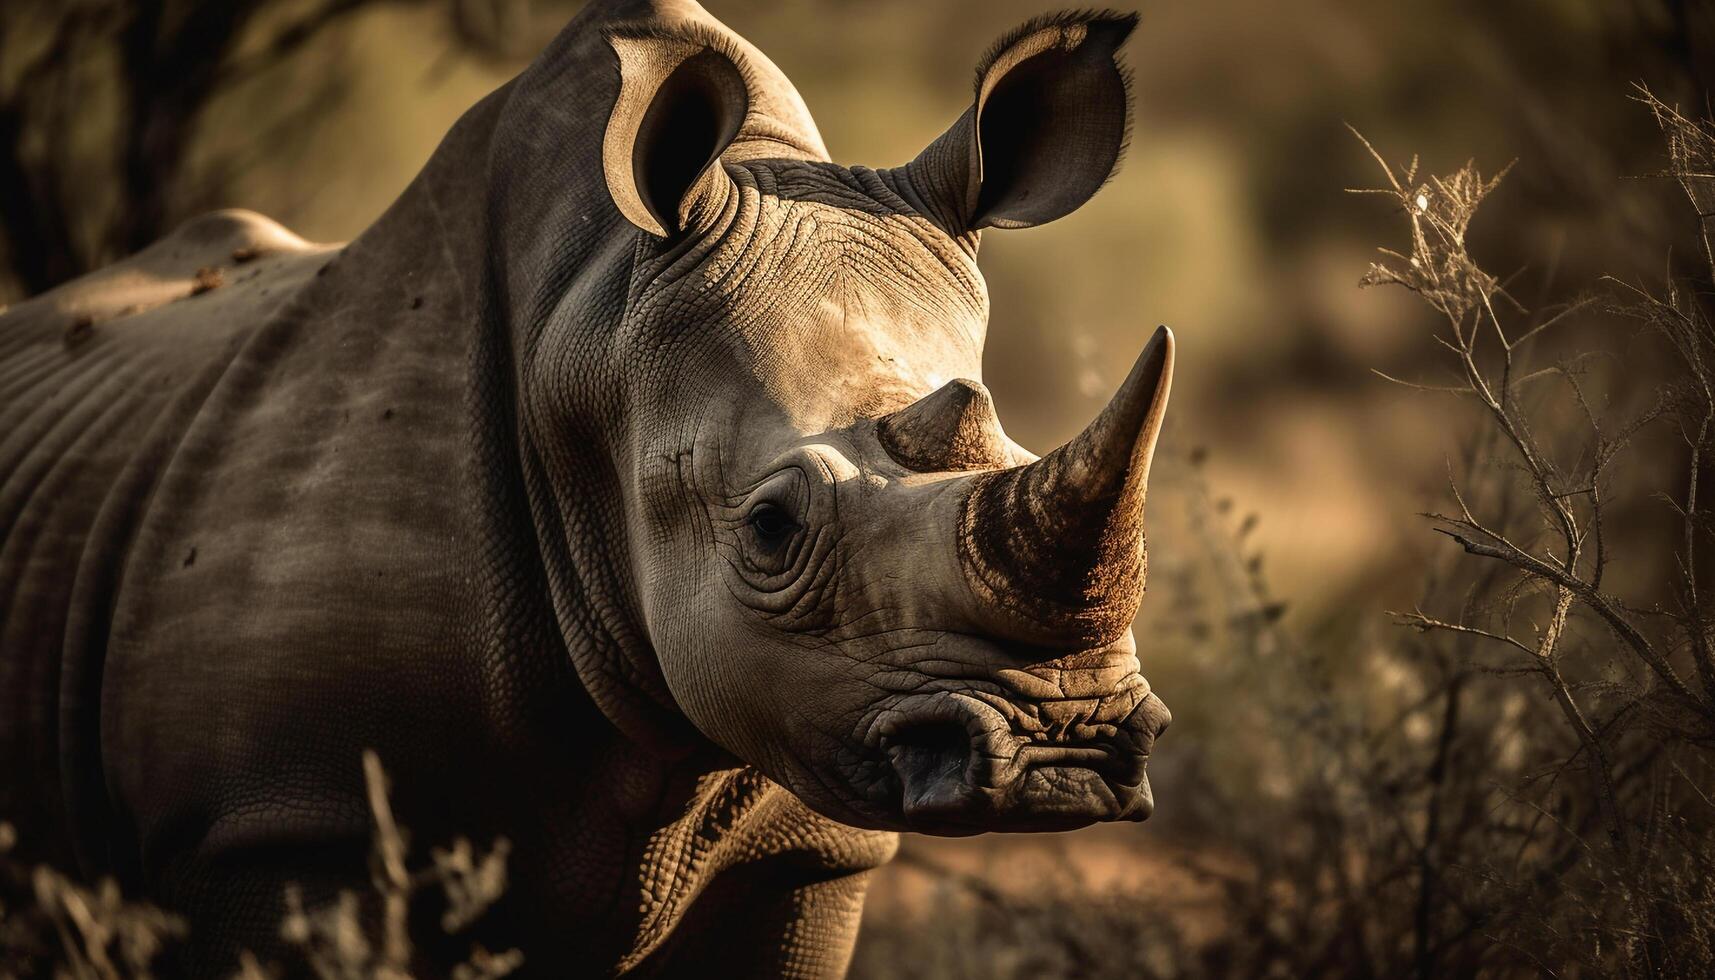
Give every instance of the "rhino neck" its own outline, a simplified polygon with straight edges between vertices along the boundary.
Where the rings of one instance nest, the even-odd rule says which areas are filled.
[[[679,772],[734,766],[687,722],[668,692],[641,616],[625,534],[626,517],[619,476],[630,441],[620,399],[608,397],[623,381],[603,365],[602,350],[622,318],[641,236],[616,210],[601,174],[602,137],[619,82],[616,57],[603,31],[612,23],[655,19],[665,30],[692,20],[709,30],[727,31],[692,2],[590,4],[525,72],[465,113],[397,202],[351,246],[319,288],[337,309],[405,309],[420,301],[438,323],[463,333],[467,359],[463,399],[473,544],[485,580],[467,642],[481,648],[497,719],[520,713],[508,699],[526,698],[537,712],[590,715],[575,724],[580,739],[604,737],[603,729],[645,748]],[[820,138],[795,91],[768,59],[733,35],[765,89],[732,152],[735,156],[825,157]],[[579,309],[583,332],[573,353],[591,381],[573,429],[534,422],[525,398],[552,313]],[[576,675],[576,707],[520,691],[568,665]],[[372,319],[366,329],[391,329]]]
[[[485,649],[489,673],[551,670],[548,660],[571,665],[586,697],[579,707],[657,755],[702,770],[728,765],[679,713],[663,681],[635,602],[614,453],[624,445],[625,423],[614,400],[601,398],[621,381],[601,374],[601,349],[622,314],[638,233],[614,208],[600,174],[601,136],[618,83],[613,54],[601,30],[614,12],[636,14],[640,4],[590,5],[526,72],[470,110],[453,128],[415,180],[381,219],[349,246],[341,267],[405,270],[422,285],[424,301],[468,333],[468,378],[464,394],[475,536],[489,582],[470,641]],[[573,429],[535,424],[523,399],[550,314],[570,304],[584,310],[585,334],[570,355],[588,367],[591,388]],[[397,288],[391,272],[352,287],[380,293]],[[496,698],[514,698],[517,678],[495,677]],[[579,724],[579,738],[596,737],[596,730]],[[499,703],[496,713],[513,713],[516,706]]]
[[[607,355],[623,317],[641,234],[615,207],[603,176],[602,142],[620,84],[618,60],[606,33],[615,24],[671,31],[692,27],[723,35],[746,59],[757,93],[730,157],[827,157],[820,136],[795,89],[767,58],[690,1],[589,3],[526,71],[477,111],[469,139],[449,138],[419,180],[425,208],[455,219],[452,229],[481,228],[483,234],[460,239],[481,244],[457,263],[476,272],[467,302],[481,333],[473,368],[473,417],[482,447],[485,492],[508,521],[509,552],[536,555],[544,593],[569,659],[600,710],[625,736],[674,758],[713,749],[681,715],[671,697],[645,630],[630,569],[626,513],[618,472],[628,466],[629,435],[616,393],[627,380]],[[528,396],[539,359],[575,360],[586,390],[564,393],[576,408],[543,421]],[[551,319],[565,320],[569,309],[580,324],[578,335],[543,341]],[[480,172],[480,189],[464,185]]]

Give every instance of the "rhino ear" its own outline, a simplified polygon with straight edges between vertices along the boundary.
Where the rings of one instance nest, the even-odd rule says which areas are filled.
[[[1076,12],[1053,15],[1030,21],[1000,40],[978,66],[974,104],[909,166],[913,180],[938,218],[957,234],[986,227],[1015,228],[1038,225],[1066,215],[1088,201],[1116,169],[1128,136],[1130,109],[1128,77],[1117,60],[1117,50],[1137,25],[1137,14]]]
[[[718,160],[740,131],[749,107],[749,89],[744,75],[731,55],[714,40],[645,33],[610,35],[609,40],[619,59],[620,89],[603,140],[604,175],[614,203],[626,218],[646,232],[663,237],[675,235],[717,215],[733,185]]]

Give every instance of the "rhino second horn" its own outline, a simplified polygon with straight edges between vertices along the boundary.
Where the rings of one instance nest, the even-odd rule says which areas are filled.
[[[982,384],[968,379],[954,379],[916,402],[879,420],[877,434],[884,448],[895,461],[917,472],[936,472],[1005,466],[1013,462],[1010,442],[1003,436],[990,394]]]
[[[1108,407],[1078,436],[1040,461],[972,478],[972,488],[964,502],[958,538],[960,559],[980,603],[998,631],[1025,642],[1096,647],[1118,641],[1135,617],[1143,591],[1146,563],[1143,517],[1148,473],[1170,390],[1174,342],[1168,328],[1158,328]]]

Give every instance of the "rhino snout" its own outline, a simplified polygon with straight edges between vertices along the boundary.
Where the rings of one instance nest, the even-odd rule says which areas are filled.
[[[1101,821],[1143,821],[1154,811],[1146,767],[1153,742],[1170,722],[1170,712],[1143,683],[1096,698],[1042,702],[1019,701],[983,688],[910,696],[890,707],[877,739],[903,821],[913,831],[955,836],[990,831],[1066,830]]]

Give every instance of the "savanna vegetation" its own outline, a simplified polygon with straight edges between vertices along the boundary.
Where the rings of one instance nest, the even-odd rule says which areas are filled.
[[[1659,176],[1681,186],[1703,243],[1697,275],[1646,286],[1610,278],[1565,302],[1529,310],[1467,251],[1466,234],[1481,202],[1503,182],[1467,164],[1443,178],[1387,163],[1370,145],[1385,184],[1370,191],[1391,204],[1410,230],[1403,250],[1385,249],[1361,284],[1405,288],[1438,312],[1444,369],[1398,383],[1453,402],[1474,416],[1459,459],[1449,460],[1445,509],[1423,515],[1425,527],[1458,547],[1423,569],[1421,602],[1394,614],[1394,631],[1354,636],[1351,649],[1314,649],[1287,627],[1249,538],[1255,515],[1235,521],[1204,479],[1189,488],[1207,567],[1176,581],[1234,697],[1225,718],[1250,733],[1240,753],[1197,774],[1182,791],[1202,830],[1183,860],[1186,881],[1203,883],[1189,909],[1149,886],[1100,894],[1066,873],[1021,899],[974,877],[923,861],[959,931],[948,949],[942,918],[898,922],[864,950],[868,975],[969,976],[1707,976],[1715,962],[1715,668],[1708,588],[1707,464],[1715,420],[1715,329],[1708,308],[1715,270],[1715,124],[1688,118],[1640,88],[1637,99],[1661,126],[1669,164]],[[1647,390],[1624,380],[1645,363],[1661,372]]]
[[[1155,766],[1160,812],[1151,824],[1027,840],[954,843],[912,838],[874,890],[853,974],[866,977],[1715,976],[1715,546],[1708,479],[1715,435],[1715,130],[1706,110],[1715,19],[1693,3],[1522,5],[1455,3],[1427,18],[1328,0],[1269,14],[1217,2],[1200,11],[1148,10],[1133,57],[1140,116],[1130,165],[1084,216],[984,246],[995,303],[988,376],[1010,430],[1033,449],[1047,449],[1118,382],[1144,316],[1179,330],[1184,368],[1151,504],[1152,588],[1139,629],[1146,669],[1177,714]],[[387,201],[461,107],[514,70],[575,3],[264,1],[214,5],[114,2],[0,7],[0,206],[9,296],[27,295],[120,255],[202,208],[253,205],[316,237],[351,235]],[[800,2],[707,4],[774,57],[800,85],[840,159],[898,162],[956,111],[976,46],[1038,5]],[[281,928],[320,977],[410,976],[416,955],[402,926],[412,914],[441,921],[460,977],[505,976],[529,950],[484,950],[458,938],[504,888],[505,842],[408,841],[375,759],[363,760],[377,824],[371,891],[320,909],[291,904]],[[101,884],[7,858],[17,843],[0,827],[0,976],[167,976],[184,925]],[[1499,177],[1445,161],[1518,162]],[[1365,271],[1364,248],[1390,245]]]

